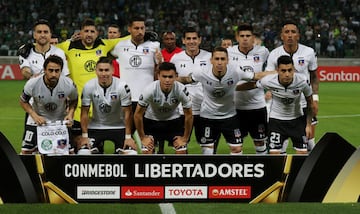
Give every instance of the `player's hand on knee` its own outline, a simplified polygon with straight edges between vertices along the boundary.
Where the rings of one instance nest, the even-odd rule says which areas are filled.
[[[174,138],[173,145],[175,149],[178,149],[186,145],[187,143],[187,139],[183,137],[179,136],[175,136]]]
[[[129,147],[134,150],[137,150],[137,146],[135,141],[131,138],[129,139],[125,139],[124,145],[124,149]]]
[[[149,135],[145,136],[142,140],[141,138],[141,141],[143,145],[144,146],[149,150],[154,150],[154,140],[153,136]]]

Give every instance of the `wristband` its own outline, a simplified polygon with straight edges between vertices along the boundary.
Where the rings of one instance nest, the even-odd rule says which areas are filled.
[[[314,94],[312,95],[313,101],[317,101],[318,103],[319,99],[319,95],[318,94]]]
[[[82,133],[82,137],[84,138],[88,138],[88,133]]]
[[[125,139],[131,139],[131,134],[126,134],[125,137]]]

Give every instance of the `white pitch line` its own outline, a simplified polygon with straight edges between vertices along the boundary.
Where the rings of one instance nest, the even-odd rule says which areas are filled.
[[[172,203],[159,203],[159,208],[160,206],[161,212],[163,214],[176,214],[176,212],[174,207]]]
[[[355,117],[360,117],[360,114],[354,114],[352,115],[333,115],[321,116],[317,116],[317,118],[340,118]]]

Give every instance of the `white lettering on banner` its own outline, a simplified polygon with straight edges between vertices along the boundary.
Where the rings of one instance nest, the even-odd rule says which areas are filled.
[[[119,178],[124,178],[128,177],[124,170],[124,164],[66,164],[65,167],[65,177],[81,177],[79,178],[87,177],[91,178],[92,177],[104,177],[108,178],[112,177]]]
[[[193,178],[197,177],[210,178],[214,177],[217,175],[223,178],[229,178],[227,177],[238,178],[250,178],[254,177],[259,178],[264,176],[264,164],[230,164],[224,163],[218,166],[208,163],[203,166],[200,164],[178,164],[146,164],[142,165],[138,164],[135,164],[135,172],[134,176],[138,178]]]
[[[219,191],[219,195],[226,195],[233,196],[235,195],[240,196],[244,196],[248,195],[248,193],[247,189],[222,189]]]
[[[246,164],[232,163],[234,164],[224,163],[217,166],[211,163],[201,164],[182,164],[178,163],[168,164],[158,164],[154,163],[152,164],[146,163],[144,164],[134,163],[134,173],[133,177],[138,178],[212,178],[218,176],[222,178],[260,178],[264,176],[264,164],[260,163],[254,164],[250,163]],[[127,178],[128,176],[125,169],[125,164],[65,164],[64,169],[65,177],[72,177],[89,178],[104,177],[108,178],[112,177],[117,178]]]
[[[338,73],[327,72],[326,70],[320,70],[319,73],[320,77],[319,80],[322,81],[330,81],[349,82],[356,82],[360,81],[360,74],[358,73],[352,73],[344,72],[343,70]]]
[[[77,189],[77,199],[120,199],[120,187],[118,186],[78,186]]]
[[[12,70],[10,65],[5,65],[5,66],[4,68],[1,64],[0,67],[0,71],[2,71],[2,73],[0,79],[5,79],[9,78],[11,79],[15,79],[15,76],[13,71]]]
[[[165,199],[207,199],[207,186],[166,186],[165,189]]]

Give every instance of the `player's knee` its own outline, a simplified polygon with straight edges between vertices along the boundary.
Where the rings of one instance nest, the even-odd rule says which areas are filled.
[[[242,154],[242,145],[237,145],[239,146],[230,146],[230,150],[231,154]]]

